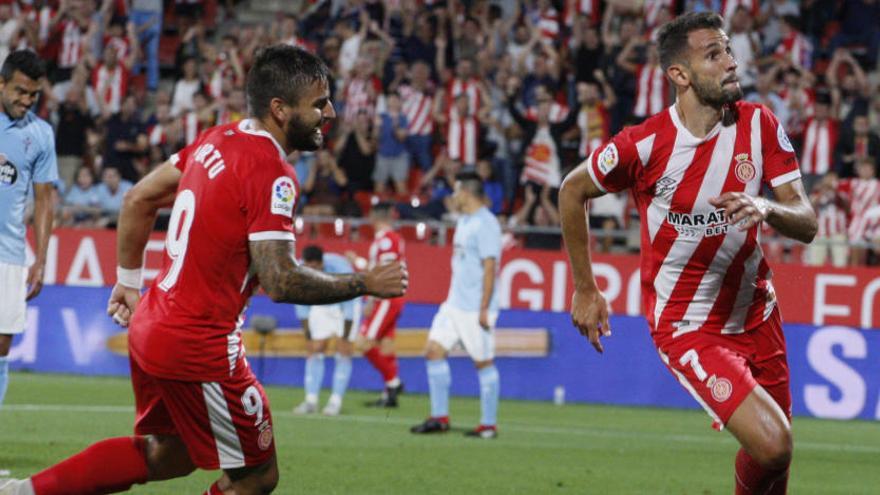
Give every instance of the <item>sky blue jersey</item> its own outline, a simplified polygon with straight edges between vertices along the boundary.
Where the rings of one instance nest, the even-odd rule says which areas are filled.
[[[58,177],[53,130],[49,124],[30,112],[20,119],[11,120],[5,112],[0,111],[0,262],[17,265],[25,266],[25,243],[26,227],[24,223],[24,216],[28,195],[33,183],[52,183],[57,181]]]
[[[490,302],[490,311],[498,311],[497,269],[500,261],[502,245],[502,234],[500,224],[488,208],[483,207],[469,215],[462,215],[457,222],[453,241],[454,247],[452,257],[452,274],[449,291],[446,303],[458,309],[466,311],[479,311],[483,289],[483,259],[494,258],[496,262],[496,280]]]
[[[354,273],[354,269],[348,259],[343,256],[333,253],[327,253],[325,252],[323,256],[324,272],[331,274],[343,274]],[[341,308],[345,320],[353,320],[354,316],[355,299],[337,303]],[[295,305],[296,314],[298,319],[303,320],[308,319],[310,312],[310,306],[304,305]]]

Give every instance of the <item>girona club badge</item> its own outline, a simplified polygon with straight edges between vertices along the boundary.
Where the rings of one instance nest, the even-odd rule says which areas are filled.
[[[268,426],[259,433],[258,440],[258,446],[261,450],[265,451],[272,445],[273,435],[271,426]]]
[[[746,184],[755,178],[756,174],[756,169],[753,163],[749,160],[749,156],[746,152],[735,156],[736,163],[735,166],[735,174],[738,180],[743,183]]]
[[[723,402],[730,398],[732,391],[732,384],[727,378],[717,378],[711,386],[711,394],[714,399],[719,402]]]

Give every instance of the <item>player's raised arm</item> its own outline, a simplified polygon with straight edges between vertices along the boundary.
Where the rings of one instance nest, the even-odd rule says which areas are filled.
[[[815,212],[808,198],[800,178],[775,187],[773,191],[776,202],[762,197],[751,197],[743,193],[728,192],[710,200],[713,205],[724,208],[727,213],[730,225],[738,225],[741,230],[746,230],[761,222],[765,221],[781,234],[805,243],[810,243],[817,233],[818,225]]]
[[[385,298],[402,296],[405,292],[408,282],[408,275],[403,265],[397,262],[378,266],[366,272],[360,273],[334,275],[311,269],[295,262],[295,242],[283,240],[262,240],[249,242],[250,256],[261,286],[273,301],[311,305],[330,304],[365,295],[370,295]]]
[[[598,288],[592,271],[587,216],[588,200],[605,194],[593,181],[587,169],[591,166],[592,156],[570,172],[563,182],[559,192],[559,209],[563,238],[569,258],[573,277],[575,290],[572,299],[572,321],[582,335],[586,336],[597,352],[604,352],[599,338],[601,329],[602,335],[610,335],[607,303]]]

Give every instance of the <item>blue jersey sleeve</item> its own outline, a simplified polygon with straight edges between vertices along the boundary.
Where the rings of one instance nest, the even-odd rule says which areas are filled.
[[[500,225],[493,215],[487,211],[487,213],[483,220],[483,224],[478,237],[478,251],[480,259],[493,258],[500,261],[502,242],[502,237]]]
[[[55,149],[54,136],[50,126],[44,122],[40,122],[39,136],[39,151],[35,158],[33,177],[33,183],[51,183],[58,181],[58,170]]]
[[[304,305],[294,305],[297,319],[302,320],[307,320],[309,316],[310,312],[310,306]]]

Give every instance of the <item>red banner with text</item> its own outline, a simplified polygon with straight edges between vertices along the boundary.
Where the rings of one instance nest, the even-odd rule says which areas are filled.
[[[774,268],[774,282],[786,321],[818,325],[838,324],[866,328],[880,328],[880,268],[837,269],[826,267],[810,267],[797,264],[776,264]],[[536,310],[567,311],[573,288],[565,252],[512,248],[503,252],[499,276],[499,295],[502,308],[523,308]],[[46,270],[46,283],[74,286],[102,286],[115,284],[116,232],[111,230],[58,229],[54,232],[49,245]],[[437,303],[445,300],[449,284],[451,248],[408,242],[407,247],[407,260],[410,273],[410,288],[407,299],[414,302]],[[593,271],[615,313],[637,315],[641,313],[638,257],[633,255],[594,255]],[[146,247],[145,258],[145,277],[148,282],[155,278],[162,261],[164,249],[163,234],[154,234]],[[313,241],[328,251],[343,253],[351,250],[364,257],[367,252],[368,242],[331,241]],[[297,243],[300,247],[314,242],[304,240]],[[29,246],[29,260],[33,256]]]

